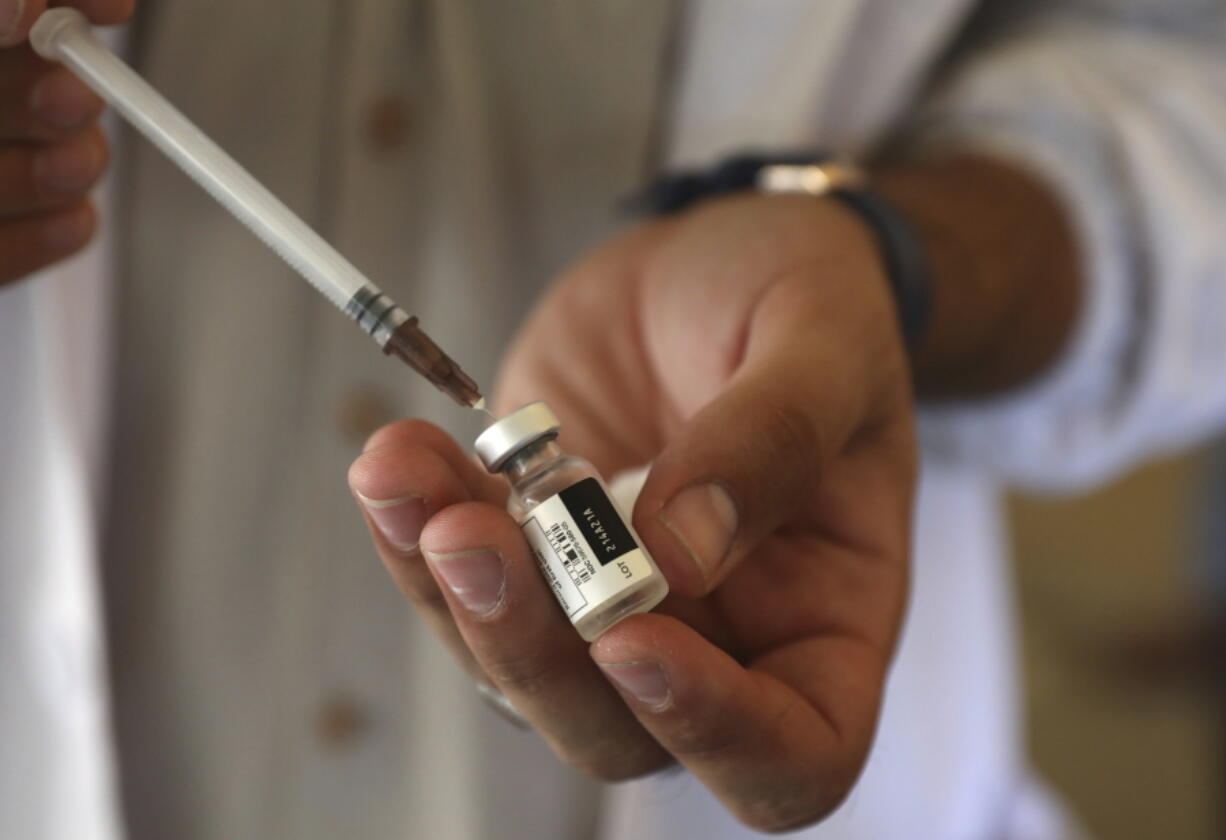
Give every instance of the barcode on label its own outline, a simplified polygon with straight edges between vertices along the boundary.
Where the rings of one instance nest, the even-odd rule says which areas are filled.
[[[578,547],[571,534],[559,523],[555,523],[550,529],[547,536],[551,546],[576,584],[581,585],[587,582],[591,577],[591,565],[585,562],[582,556],[582,549]]]

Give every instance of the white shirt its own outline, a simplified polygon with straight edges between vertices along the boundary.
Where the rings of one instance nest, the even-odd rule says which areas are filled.
[[[1192,3],[995,3],[936,88],[925,81],[969,10],[958,0],[739,3],[723,0],[690,3],[681,30],[669,3],[285,2],[154,4],[145,10],[135,57],[163,90],[390,292],[417,308],[434,334],[485,382],[509,333],[547,276],[616,224],[608,203],[645,177],[644,160],[695,161],[753,146],[831,145],[861,151],[900,125],[923,142],[973,144],[1031,165],[1065,196],[1082,237],[1090,283],[1086,314],[1066,359],[1037,385],[996,402],[931,410],[924,419],[925,467],[916,519],[914,594],[869,767],[844,807],[805,838],[1056,838],[1065,830],[1035,796],[1020,745],[1008,580],[995,493],[1005,479],[1052,485],[1096,479],[1145,452],[1193,439],[1226,415],[1226,384],[1216,372],[1224,349],[1213,319],[1225,295],[1223,246],[1212,225],[1223,203],[1221,14]],[[454,418],[443,399],[378,359],[368,344],[145,145],[132,143],[120,176],[114,431],[102,480],[90,442],[103,396],[77,361],[99,361],[106,312],[84,295],[103,290],[97,255],[1,294],[0,476],[0,728],[0,835],[73,840],[116,837],[114,755],[107,736],[91,487],[106,487],[106,604],[122,780],[133,837],[690,837],[746,835],[687,775],[662,775],[601,793],[478,706],[469,686],[383,578],[342,480],[357,443],[338,434],[333,417],[359,383],[395,413]],[[390,92],[415,106],[411,140],[401,149],[365,139],[370,106]],[[653,141],[662,115],[669,127],[663,149]]]

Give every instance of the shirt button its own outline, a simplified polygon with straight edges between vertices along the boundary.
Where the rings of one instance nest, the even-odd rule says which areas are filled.
[[[364,734],[370,728],[370,719],[364,710],[355,702],[347,698],[335,698],[322,705],[317,720],[317,734],[322,744],[331,749],[340,749],[350,745]]]
[[[410,132],[411,122],[407,102],[396,96],[384,96],[372,103],[368,110],[366,120],[366,139],[371,149],[376,152],[386,154],[400,150],[406,143]]]
[[[374,431],[392,421],[395,416],[395,409],[390,399],[384,393],[372,388],[360,388],[352,391],[341,398],[337,406],[336,420],[338,429],[350,442],[360,445],[364,443]]]

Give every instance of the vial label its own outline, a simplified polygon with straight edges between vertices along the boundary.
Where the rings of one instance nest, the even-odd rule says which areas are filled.
[[[644,552],[599,482],[594,478],[586,478],[539,504],[521,524],[545,577],[566,614],[574,622],[622,591],[651,574],[651,566]]]

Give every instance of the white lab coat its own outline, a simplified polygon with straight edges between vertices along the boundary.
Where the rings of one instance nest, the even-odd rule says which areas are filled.
[[[682,29],[668,3],[526,1],[512,5],[436,0],[342,4],[286,2],[149,4],[135,56],[156,83],[385,287],[426,316],[432,332],[487,382],[502,345],[545,277],[615,223],[603,208],[644,175],[642,161],[696,162],[743,147],[827,144],[855,152],[902,125],[920,143],[969,143],[1029,164],[1065,196],[1081,235],[1090,283],[1085,317],[1064,360],[1039,383],[1006,399],[925,412],[925,468],[916,516],[914,592],[873,756],[847,804],[805,838],[1061,838],[1072,833],[1029,777],[1019,735],[1010,593],[996,493],[1006,479],[1053,486],[1094,480],[1145,453],[1189,441],[1226,417],[1219,314],[1226,295],[1226,247],[1215,229],[1226,203],[1226,159],[1216,141],[1226,124],[1222,14],[1196,2],[993,3],[935,89],[927,76],[970,10],[965,0],[690,2]],[[746,835],[689,776],[670,773],[603,791],[563,770],[536,741],[492,718],[383,579],[342,482],[357,442],[336,429],[337,404],[453,418],[445,401],[378,359],[369,345],[146,147],[127,143],[107,248],[0,293],[0,837],[92,840],[118,838],[121,789],[133,837],[732,838]],[[406,147],[362,133],[372,103],[388,94],[414,104]],[[108,688],[100,638],[105,612],[113,661]]]

